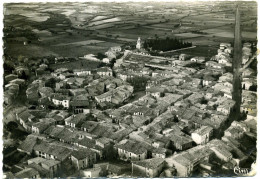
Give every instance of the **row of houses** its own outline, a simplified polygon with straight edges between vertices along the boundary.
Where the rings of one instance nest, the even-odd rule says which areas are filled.
[[[10,178],[38,178],[42,177],[51,178],[55,177],[60,176],[62,172],[61,169],[61,162],[57,160],[53,160],[47,159],[40,157],[36,157],[28,160],[27,161],[20,164],[16,164],[14,167],[16,171],[14,174],[10,173],[7,174],[7,177]]]
[[[196,170],[200,171],[202,174],[213,175],[216,171],[216,167],[213,167],[213,163],[218,166],[224,170],[229,170],[227,169],[233,170],[233,167],[241,164],[241,162],[245,161],[247,157],[243,151],[239,147],[235,145],[235,141],[233,142],[230,141],[229,137],[225,136],[221,140],[217,139],[212,140],[206,144],[197,146],[173,156],[167,160],[168,164],[176,168],[177,176],[182,177],[188,177],[192,175]]]
[[[107,67],[103,67],[95,69],[87,68],[83,68],[73,69],[72,73],[71,71],[70,71],[66,68],[60,68],[51,73],[51,75],[60,79],[61,80],[63,80],[67,78],[76,76],[81,77],[91,76],[92,75],[97,74],[101,76],[113,76],[113,73],[111,68]]]
[[[246,114],[246,118],[249,120],[254,119],[252,120],[256,120],[257,116],[257,103],[256,99],[257,99],[256,93],[257,89],[257,81],[256,77],[257,75],[255,71],[251,68],[247,67],[242,73],[242,80],[241,84],[242,92],[242,102],[240,108],[240,112],[244,114]],[[242,53],[242,64],[245,64],[252,56],[252,47],[251,43],[245,43],[243,44]]]
[[[133,88],[131,85],[123,85],[121,86],[116,88],[98,96],[95,96],[95,100],[99,103],[106,102],[117,104],[119,104],[121,103],[130,97],[131,97],[132,94],[134,89]]]
[[[77,77],[69,76],[65,76],[64,78],[60,78],[60,76],[67,73],[69,69],[62,68],[56,70],[51,76],[48,75],[44,75],[40,77],[31,84],[28,87],[26,91],[27,99],[35,103],[40,104],[41,107],[45,108],[51,105],[58,107],[62,107],[68,109],[73,108],[75,113],[88,113],[91,108],[95,108],[98,102],[94,100],[94,96],[102,95],[107,92],[112,94],[112,89],[114,90],[113,95],[114,95],[113,99],[117,104],[125,100],[129,94],[126,94],[129,89],[130,94],[132,90],[127,86],[123,87],[119,87],[126,83],[119,79],[112,77],[112,69],[107,76],[106,74],[100,74],[99,76],[93,77],[93,75],[87,76],[92,78],[87,79],[81,76],[75,76]],[[100,68],[103,73],[102,68]],[[114,89],[118,87],[115,91]]]
[[[146,56],[142,63],[143,55],[137,54],[123,57],[120,67],[113,69],[118,77],[124,75],[124,73],[147,78],[147,82],[143,82],[145,91],[132,102],[125,104],[134,92],[134,88],[122,79],[112,77],[110,69],[101,68],[101,73],[96,75],[88,71],[75,70],[72,72],[66,69],[59,69],[54,72],[51,77],[44,75],[32,83],[26,92],[28,96],[37,95],[41,102],[48,101],[55,106],[64,106],[58,110],[31,110],[21,109],[16,112],[17,119],[24,128],[31,133],[19,147],[19,151],[48,160],[59,161],[61,166],[67,168],[68,172],[74,168],[86,177],[112,176],[124,174],[124,167],[109,163],[95,164],[99,160],[112,158],[131,162],[131,174],[126,175],[149,177],[170,176],[176,170],[178,176],[185,177],[189,176],[200,167],[210,173],[215,172],[210,161],[220,160],[220,164],[228,163],[237,164],[243,153],[239,147],[235,148],[226,142],[230,137],[230,133],[235,131],[235,136],[243,137],[246,129],[242,124],[232,123],[231,128],[225,131],[225,141],[213,139],[223,131],[230,120],[229,116],[233,111],[235,103],[232,99],[233,79],[232,74],[224,72],[224,65],[213,61],[206,62],[207,69],[188,68],[180,65],[164,64],[165,59]],[[106,110],[101,111],[99,107],[101,108],[109,103],[121,106],[117,108],[113,106]],[[117,55],[121,50],[117,48],[109,50]],[[188,63],[203,61],[200,57],[194,57],[193,61]],[[33,171],[33,177],[43,175]],[[157,68],[151,70],[150,65]],[[70,107],[73,107],[73,111],[69,111]],[[119,70],[121,66],[123,70]]]
[[[38,135],[29,135],[25,140],[18,148],[19,152],[24,152],[31,155],[35,155],[38,157],[49,160],[51,162],[55,162],[61,164],[59,165],[64,165],[66,162],[71,161],[71,165],[77,169],[79,170],[80,169],[87,168],[94,165],[93,164],[97,161],[96,153],[89,149],[75,146],[73,147],[64,143],[56,141],[51,140],[53,139],[44,138],[44,136]],[[55,171],[53,167],[53,173],[57,173],[58,168],[62,166],[56,166]],[[53,174],[56,176],[58,175]]]

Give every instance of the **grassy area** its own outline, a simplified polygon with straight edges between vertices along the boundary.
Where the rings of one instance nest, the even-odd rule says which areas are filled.
[[[17,164],[22,161],[26,159],[27,159],[31,158],[27,155],[28,154],[22,153],[16,150],[13,154],[7,157],[5,157],[3,158],[3,162],[4,164],[9,166],[11,167],[16,164]]]
[[[60,68],[68,68],[70,70],[82,68],[88,68],[93,69],[97,68],[100,64],[99,62],[84,60],[86,59],[80,59],[82,60],[73,61],[65,63],[61,63],[53,64],[50,65],[50,68],[54,70]]]
[[[214,55],[218,54],[217,53],[218,46],[204,46],[200,45],[202,46],[198,46],[194,48],[182,50],[181,51],[165,53],[166,56],[170,56],[178,54],[182,54],[182,53],[191,55],[192,56],[202,56],[210,58]]]
[[[21,55],[27,57],[35,57],[52,56],[58,56],[58,54],[54,52],[50,49],[45,48],[36,44],[30,44],[26,46],[25,46],[21,43],[10,43],[4,46],[6,47],[6,48],[4,52],[7,54],[10,54],[11,56],[16,58]]]
[[[12,146],[8,147],[7,147],[3,149],[3,154],[4,156],[16,150],[16,147]]]
[[[16,130],[12,132],[10,137],[13,139],[20,140],[24,140],[28,134],[28,133],[19,129]]]

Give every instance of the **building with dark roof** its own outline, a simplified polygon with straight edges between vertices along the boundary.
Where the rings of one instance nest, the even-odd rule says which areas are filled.
[[[134,161],[143,160],[147,158],[147,149],[140,143],[136,141],[128,140],[126,140],[125,143],[120,144],[116,145],[115,146],[115,147],[117,150],[119,158],[122,160],[129,161],[127,160]]]
[[[67,159],[70,155],[72,151],[72,150],[64,146],[60,145],[56,144],[58,143],[44,141],[40,141],[38,142],[37,142],[33,149],[34,150],[36,155],[43,158],[50,159],[54,159],[62,162],[63,161]]]
[[[15,178],[40,178],[40,173],[36,170],[32,168],[27,168],[15,174]]]
[[[49,127],[52,123],[53,122],[47,121],[42,121],[40,122],[39,122],[32,124],[32,133],[36,133],[40,134],[41,133]]]
[[[73,115],[65,119],[65,125],[70,127],[75,128],[77,124],[85,120],[86,120],[86,118],[85,114],[80,113],[80,114]]]
[[[148,159],[140,161],[136,161],[132,162],[132,174],[133,172],[134,176],[141,177],[158,177],[161,173],[163,170],[163,166],[164,168],[165,163],[164,159],[160,158],[151,158],[153,159]]]
[[[197,144],[205,144],[209,141],[213,134],[213,128],[208,126],[203,126],[201,127],[192,133],[191,138],[192,136],[193,141]]]
[[[52,178],[56,176],[59,176],[57,175],[59,171],[61,166],[61,162],[56,160],[50,160],[39,157],[34,158],[30,159],[27,161],[28,165],[36,165],[40,166],[48,172],[48,177]],[[42,174],[41,177],[43,177]]]
[[[96,153],[92,151],[89,149],[81,149],[77,151],[74,150],[71,154],[71,158],[72,164],[76,166],[77,169],[82,169],[87,168],[91,166],[95,163],[96,163]]]
[[[39,139],[37,139],[37,137],[33,135],[28,135],[27,137],[20,145],[17,149],[18,151],[26,153],[29,155],[30,154],[32,154],[34,146],[35,146]]]

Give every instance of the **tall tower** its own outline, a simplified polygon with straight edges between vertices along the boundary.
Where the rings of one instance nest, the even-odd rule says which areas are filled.
[[[234,42],[234,50],[233,55],[234,53],[232,65],[233,67],[233,94],[232,98],[236,101],[236,105],[234,109],[235,111],[234,119],[238,119],[240,118],[240,114],[241,96],[242,92],[241,85],[242,78],[240,73],[239,71],[241,67],[242,59],[242,39],[241,35],[240,18],[240,13],[238,5],[236,9],[235,19],[235,23]]]
[[[235,20],[235,24],[234,41],[234,50],[233,71],[239,70],[240,66],[241,68],[242,58],[242,42],[241,35],[240,18],[240,13],[238,5],[236,9]]]
[[[137,49],[141,49],[141,40],[139,36],[137,42],[136,47]]]

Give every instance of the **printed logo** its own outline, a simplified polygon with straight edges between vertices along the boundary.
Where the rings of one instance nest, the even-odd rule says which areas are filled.
[[[237,167],[234,167],[234,173],[237,175],[248,175],[251,170],[252,169],[246,168],[240,168],[239,166],[235,166]]]

